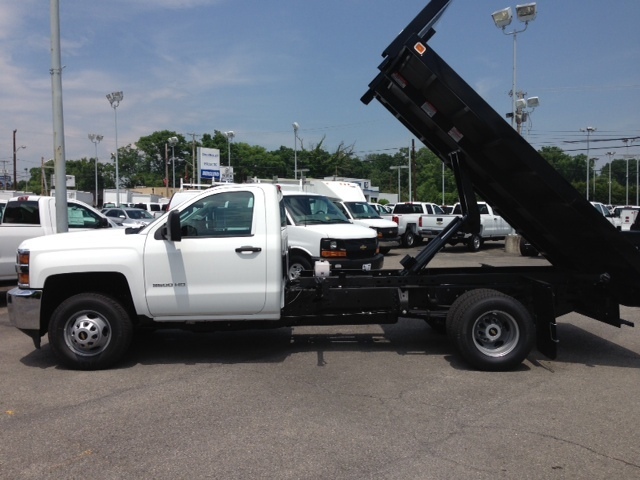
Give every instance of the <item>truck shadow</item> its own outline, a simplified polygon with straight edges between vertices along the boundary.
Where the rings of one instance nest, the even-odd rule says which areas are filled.
[[[155,331],[151,337],[136,338],[130,356],[120,365],[125,368],[138,364],[189,363],[280,363],[295,354],[316,352],[316,365],[320,367],[326,364],[325,354],[336,352],[360,352],[364,353],[391,352],[398,355],[437,356],[444,357],[454,369],[472,370],[460,357],[446,336],[435,332],[421,320],[402,319],[396,324],[374,326],[378,332],[358,332],[359,327],[310,327],[284,328],[273,330],[259,330],[198,334],[181,331]],[[558,324],[559,346],[558,357],[551,361],[534,349],[527,360],[518,370],[527,370],[541,366],[540,362],[562,363],[629,368],[640,368],[640,353],[628,349],[600,336],[572,324]],[[334,332],[324,333],[323,328]]]
[[[181,330],[166,330],[150,331],[137,334],[126,357],[114,369],[126,369],[141,365],[186,364],[191,365],[207,363],[228,364],[281,363],[294,354],[315,353],[317,367],[322,367],[327,363],[325,355],[334,352],[359,352],[363,353],[390,352],[400,355],[441,356],[456,370],[472,370],[458,355],[454,347],[444,335],[436,333],[422,321],[413,319],[401,319],[397,324],[367,326],[367,332],[358,332],[359,327],[304,327],[226,332],[195,333]],[[558,324],[558,334],[560,341],[558,358],[550,361],[536,350],[532,351],[527,360],[516,371],[526,371],[532,368],[550,368],[555,363],[579,364],[596,367],[640,368],[640,354],[572,324]],[[21,359],[24,365],[39,368],[60,368],[48,344],[44,338],[42,349],[32,351]],[[323,332],[330,329],[333,333]]]
[[[132,366],[137,363],[146,364],[179,363],[204,363],[212,362],[224,364],[243,363],[280,363],[294,354],[316,352],[318,367],[326,363],[324,355],[329,352],[393,352],[399,355],[449,355],[454,352],[444,337],[432,333],[429,327],[422,321],[403,319],[398,324],[336,327],[303,327],[225,332],[195,333],[177,330],[155,331],[135,338],[129,358],[123,362],[122,367]]]

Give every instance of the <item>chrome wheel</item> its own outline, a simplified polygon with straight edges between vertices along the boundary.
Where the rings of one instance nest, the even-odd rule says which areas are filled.
[[[78,312],[74,318],[69,319],[64,329],[64,339],[66,344],[75,354],[82,355],[96,355],[102,352],[109,345],[111,338],[111,330],[109,324],[106,319],[95,312],[91,311]]]
[[[501,357],[508,354],[514,350],[518,344],[520,337],[518,325],[514,317],[505,312],[493,310],[484,314],[476,320],[473,326],[473,341],[479,351],[488,356],[493,357]]]

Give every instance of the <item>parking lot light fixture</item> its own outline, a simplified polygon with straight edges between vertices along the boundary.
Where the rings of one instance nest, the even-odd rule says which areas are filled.
[[[401,165],[403,166],[390,166],[389,169],[392,170],[397,170],[398,174],[398,203],[401,202],[401,188],[400,175],[401,169],[407,169],[410,167],[406,165]]]
[[[513,12],[511,7],[496,11],[491,15],[496,26],[501,29],[504,34],[513,36],[513,75],[511,95],[512,99],[511,124],[515,127],[517,109],[516,104],[518,97],[516,86],[517,71],[516,64],[517,38],[517,34],[524,32],[527,28],[529,22],[535,20],[537,13],[537,6],[535,2],[525,4],[516,6],[516,15],[519,21],[524,23],[524,27],[519,30],[515,28],[511,31],[506,31],[506,27],[511,24],[513,17]]]
[[[293,125],[294,137],[294,179],[297,179],[297,171],[298,173],[297,164],[297,144],[299,125],[297,122],[293,122],[292,127]]]
[[[590,150],[590,135],[598,129],[594,127],[589,126],[583,129],[579,130],[587,133],[587,159],[586,164],[587,162],[586,179],[586,199],[589,200],[589,181],[591,169],[590,166],[590,156],[589,158]],[[627,205],[628,203],[628,196],[627,198]]]
[[[174,192],[176,187],[175,176],[175,153],[174,148],[175,146],[178,142],[178,138],[174,136],[175,137],[170,137],[167,141],[172,150],[172,155],[171,159],[172,165],[172,175],[173,179],[172,184],[174,190]]]
[[[98,153],[97,146],[99,142],[103,139],[103,136],[98,134],[91,133],[87,135],[91,142],[94,143],[95,149],[95,192],[94,207],[98,207]]]
[[[115,181],[116,185],[116,206],[120,206],[119,178],[119,168],[118,145],[118,138],[117,115],[117,108],[123,99],[123,91],[118,91],[105,95],[114,111],[115,121],[115,165],[116,171],[115,173],[116,177]]]
[[[228,131],[223,134],[227,137],[228,141],[228,165],[230,168],[231,164],[230,147],[230,145],[232,140],[235,136],[235,135],[234,131]]]

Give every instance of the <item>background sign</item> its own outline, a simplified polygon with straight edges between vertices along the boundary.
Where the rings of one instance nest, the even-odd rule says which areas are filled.
[[[208,148],[198,147],[197,152],[199,179],[203,178],[210,179],[216,178],[215,173],[217,170],[218,172],[217,176],[220,177],[220,150]]]
[[[217,182],[225,182],[232,183],[234,178],[233,171],[233,167],[218,167],[220,168],[205,169],[201,170],[201,178],[211,179]]]

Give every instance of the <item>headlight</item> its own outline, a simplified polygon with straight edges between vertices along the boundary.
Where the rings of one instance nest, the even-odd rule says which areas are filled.
[[[346,249],[341,241],[332,239],[321,239],[320,254],[322,258],[346,258],[347,254]]]
[[[29,250],[18,250],[17,257],[16,270],[18,278],[18,285],[21,287],[29,287],[29,264],[30,254]]]

